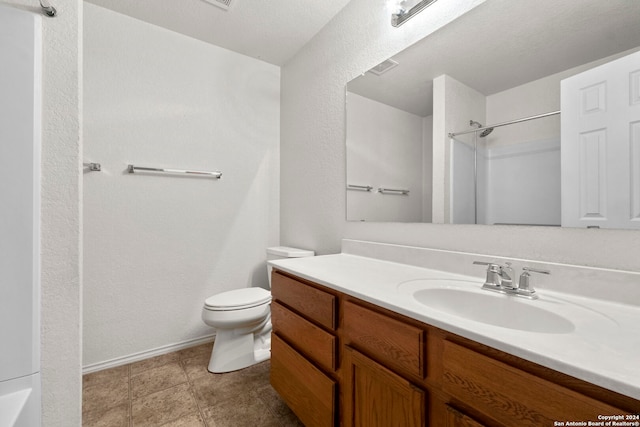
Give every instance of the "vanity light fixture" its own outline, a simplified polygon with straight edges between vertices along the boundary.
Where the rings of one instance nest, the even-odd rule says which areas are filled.
[[[414,6],[407,9],[404,6],[407,0],[393,0],[395,7],[392,12],[391,19],[391,23],[393,27],[398,27],[411,18],[420,12],[424,9],[436,2],[438,0],[422,0],[417,2]]]

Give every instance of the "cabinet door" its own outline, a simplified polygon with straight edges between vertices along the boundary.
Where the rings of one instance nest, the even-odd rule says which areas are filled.
[[[446,405],[446,422],[445,427],[485,427],[484,425],[479,423],[468,416],[462,413],[448,405]]]
[[[368,358],[350,347],[345,347],[343,363],[344,375],[344,426],[349,427],[416,427],[425,425],[426,393],[391,371]]]

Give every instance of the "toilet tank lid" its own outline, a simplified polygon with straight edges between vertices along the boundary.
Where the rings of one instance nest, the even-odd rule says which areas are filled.
[[[315,255],[314,251],[301,249],[297,248],[282,246],[272,247],[267,248],[267,253],[273,255],[277,255],[277,256],[293,258],[314,256]]]
[[[235,309],[252,307],[258,305],[270,302],[271,298],[270,292],[262,288],[256,287],[245,288],[228,291],[217,294],[210,297],[205,300],[205,306],[211,309],[228,309],[235,308]]]

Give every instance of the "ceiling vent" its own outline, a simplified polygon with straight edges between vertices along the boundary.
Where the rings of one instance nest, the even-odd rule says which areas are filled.
[[[368,71],[378,76],[379,76],[385,73],[399,64],[395,61],[391,59],[388,59],[383,62],[377,65]]]
[[[230,10],[232,6],[235,2],[237,0],[204,0],[207,2],[225,10]]]

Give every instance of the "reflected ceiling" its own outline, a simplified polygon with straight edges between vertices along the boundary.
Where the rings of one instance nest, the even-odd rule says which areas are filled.
[[[432,114],[433,78],[446,73],[487,96],[606,56],[634,48],[640,44],[640,1],[600,0],[560,1],[554,0],[492,0],[484,3],[440,30],[393,57],[400,65],[379,77],[369,73],[349,83],[349,91],[424,117]],[[403,63],[413,65],[403,68]]]

